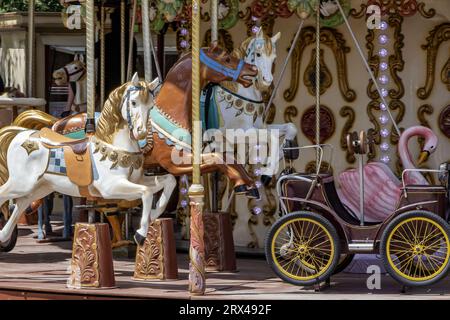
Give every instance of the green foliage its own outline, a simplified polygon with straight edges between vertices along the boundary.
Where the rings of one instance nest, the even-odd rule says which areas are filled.
[[[0,13],[6,12],[27,11],[28,9],[28,0],[0,0]],[[35,11],[40,12],[60,12],[62,9],[62,7],[58,0],[35,0]]]

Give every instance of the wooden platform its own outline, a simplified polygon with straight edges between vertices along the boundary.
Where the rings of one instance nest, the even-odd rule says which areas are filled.
[[[61,242],[38,244],[33,237],[36,233],[35,227],[21,227],[17,246],[11,253],[0,253],[0,299],[239,299],[384,299],[450,299],[450,277],[433,287],[407,290],[406,294],[401,294],[401,287],[388,276],[382,276],[381,290],[368,290],[366,284],[367,275],[362,275],[342,273],[332,278],[332,287],[316,293],[313,288],[305,288],[289,285],[276,278],[268,267],[264,259],[250,258],[240,258],[237,262],[239,273],[207,273],[207,295],[200,297],[191,297],[188,293],[188,255],[178,254],[179,273],[180,279],[176,281],[163,281],[157,280],[146,282],[132,280],[134,261],[130,259],[115,259],[114,264],[117,288],[106,290],[79,290],[66,288],[69,262],[71,257],[71,242]]]

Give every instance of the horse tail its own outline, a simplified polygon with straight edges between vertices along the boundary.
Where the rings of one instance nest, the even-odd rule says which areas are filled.
[[[7,163],[7,155],[10,144],[13,139],[20,133],[24,131],[29,130],[28,129],[15,126],[8,126],[0,129],[0,185],[2,185],[7,181],[9,177],[9,173]],[[4,214],[6,218],[9,216],[9,207],[7,202],[1,208],[2,213]]]
[[[39,130],[45,127],[50,127],[59,120],[55,117],[40,110],[27,110],[18,115],[12,124],[14,126],[16,126],[31,129]]]

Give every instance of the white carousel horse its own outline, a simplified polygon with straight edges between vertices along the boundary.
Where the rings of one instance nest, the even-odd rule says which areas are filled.
[[[223,132],[226,129],[241,129],[245,130],[254,129],[264,129],[263,116],[265,105],[263,99],[263,94],[268,91],[273,81],[272,69],[276,56],[276,43],[280,37],[280,32],[271,38],[265,35],[262,29],[254,36],[250,37],[243,42],[240,47],[233,52],[233,55],[244,60],[247,63],[255,65],[258,70],[258,74],[254,81],[252,86],[246,88],[240,84],[235,82],[224,82],[219,85],[211,88],[212,92],[207,97],[205,116],[209,128],[220,128]],[[297,129],[293,123],[287,123],[283,124],[271,124],[266,126],[267,131],[278,130],[281,138],[284,137],[284,145],[289,146],[296,145]],[[270,152],[266,165],[261,170],[263,176],[271,176],[276,174],[278,163],[283,153],[281,147],[279,152]],[[255,151],[250,148],[250,156]],[[227,143],[234,143],[230,141]]]
[[[71,109],[72,113],[86,112],[87,102],[87,85],[86,68],[83,55],[76,54],[73,61],[61,68],[53,72],[53,78],[56,84],[60,86],[70,84],[69,90],[71,90],[73,95],[73,101],[71,101]]]
[[[381,162],[372,162],[364,165],[364,191],[365,189],[364,205],[365,221],[370,222],[376,222],[383,221],[395,211],[398,202],[400,198],[402,185],[401,181],[397,178],[386,164]],[[401,134],[398,146],[399,155],[403,165],[404,169],[415,169],[408,146],[408,142],[412,137],[419,136],[425,139],[424,146],[419,160],[419,164],[425,160],[427,156],[435,151],[438,143],[438,138],[432,130],[426,127],[420,126],[415,126],[407,129]],[[339,197],[344,205],[351,209],[359,218],[359,174],[357,169],[353,169],[342,172],[339,176],[340,191],[338,188]],[[405,174],[405,185],[428,185],[427,181],[421,173],[412,171]]]
[[[6,127],[0,130],[0,179],[3,184],[0,188],[0,205],[11,199],[15,199],[15,208],[8,222],[0,232],[0,243],[8,241],[23,211],[33,202],[55,191],[72,196],[79,197],[89,195],[106,199],[142,200],[143,210],[140,227],[135,235],[136,240],[146,236],[149,222],[149,218],[154,219],[161,213],[157,203],[157,209],[151,211],[153,194],[166,187],[172,190],[176,182],[172,175],[151,177],[151,181],[146,181],[148,177],[143,176],[143,156],[137,141],[147,136],[147,123],[150,109],[154,102],[154,90],[159,84],[158,78],[150,84],[139,80],[136,73],[131,81],[121,86],[111,93],[101,113],[95,134],[86,139],[74,140],[57,134],[46,128],[39,131],[12,126]]]

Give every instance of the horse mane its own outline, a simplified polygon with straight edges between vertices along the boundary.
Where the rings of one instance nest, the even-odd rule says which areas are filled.
[[[104,105],[97,123],[96,128],[95,136],[99,139],[107,143],[112,144],[115,133],[126,125],[126,120],[122,118],[121,111],[121,106],[123,102],[123,97],[127,87],[132,83],[128,82],[113,90],[110,94]],[[139,95],[145,104],[149,97],[149,90],[139,90]],[[139,85],[147,89],[147,83],[144,81],[139,81]]]
[[[239,59],[244,59],[247,53],[247,51],[251,41],[256,38],[252,37],[248,37],[246,40],[245,39],[237,49],[236,47],[230,55]],[[223,81],[222,83],[221,81],[221,86],[231,91],[236,93],[238,90],[238,83],[230,81]],[[264,34],[265,50],[266,52],[271,53],[273,49],[273,45],[271,39],[271,38]]]

